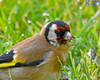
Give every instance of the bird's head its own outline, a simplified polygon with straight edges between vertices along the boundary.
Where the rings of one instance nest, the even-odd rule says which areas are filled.
[[[71,40],[75,38],[71,35],[70,30],[70,26],[66,23],[62,21],[53,21],[51,22],[46,24],[44,28],[43,29],[45,36],[45,37],[49,44],[51,44],[53,46],[65,45],[71,41]],[[45,30],[44,31],[44,29],[45,29]]]

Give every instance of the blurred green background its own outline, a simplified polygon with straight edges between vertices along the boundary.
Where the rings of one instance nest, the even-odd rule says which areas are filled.
[[[67,22],[70,25],[71,29],[71,33],[76,37],[76,41],[72,41],[70,45],[71,45],[70,52],[69,52],[67,61],[66,66],[63,67],[63,71],[64,71],[69,80],[78,80],[79,78],[82,80],[96,80],[97,78],[100,74],[99,58],[100,52],[100,4],[97,6],[89,6],[85,5],[85,0],[0,0],[0,54],[4,53],[5,52],[11,48],[14,45],[20,41],[24,40],[24,39],[29,37],[37,33],[39,33],[44,24],[45,24],[50,21],[59,20]],[[93,60],[91,56],[94,52],[96,55],[95,59]],[[88,58],[87,54],[90,54],[90,58]]]

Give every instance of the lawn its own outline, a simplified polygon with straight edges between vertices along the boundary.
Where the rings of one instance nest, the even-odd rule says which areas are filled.
[[[21,41],[35,34],[39,33],[44,24],[45,24],[50,21],[59,20],[67,22],[70,26],[71,30],[71,32],[76,38],[76,40],[71,42],[70,45],[71,45],[67,61],[66,66],[62,67],[62,71],[65,72],[66,75],[69,80],[93,80],[97,80],[97,79],[100,75],[100,64],[99,66],[100,60],[99,61],[100,53],[100,4],[96,6],[97,5],[85,5],[85,0],[0,0],[0,54],[1,54],[5,52],[11,48],[12,46]],[[96,54],[95,56],[91,54]]]

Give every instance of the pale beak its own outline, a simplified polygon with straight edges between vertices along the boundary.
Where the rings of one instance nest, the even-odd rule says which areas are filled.
[[[72,33],[68,32],[67,32],[64,37],[64,39],[69,41],[74,40],[75,40],[75,37],[70,34]]]

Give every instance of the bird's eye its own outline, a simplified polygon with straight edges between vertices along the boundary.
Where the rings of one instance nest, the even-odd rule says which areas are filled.
[[[66,36],[67,31],[66,33],[65,31],[63,38],[67,37]]]

